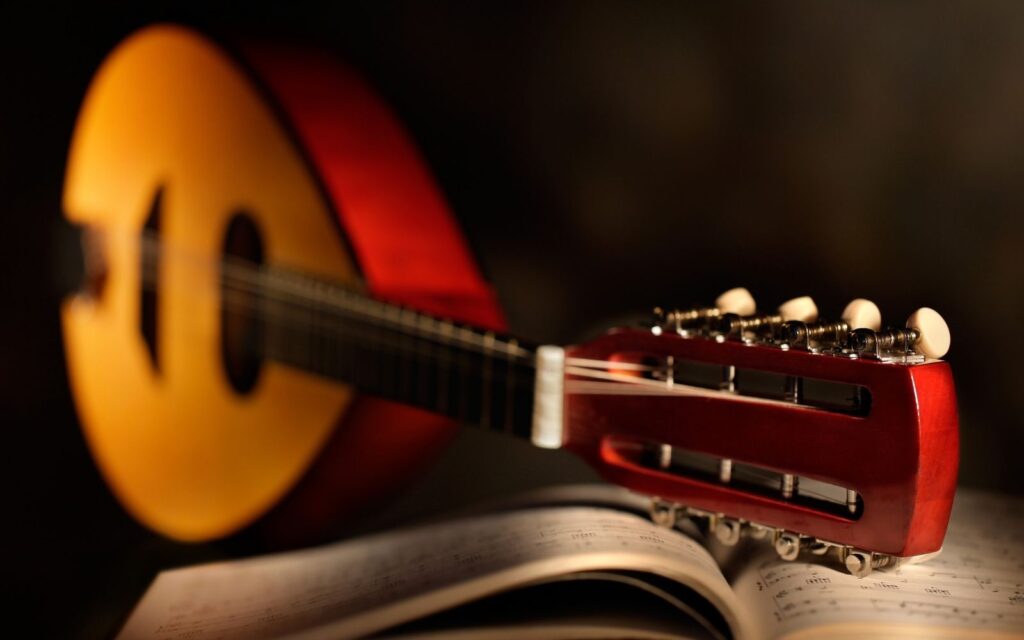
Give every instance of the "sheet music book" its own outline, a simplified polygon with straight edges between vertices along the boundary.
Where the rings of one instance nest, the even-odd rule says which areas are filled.
[[[989,638],[1024,637],[1024,499],[960,490],[942,554],[928,562],[875,573],[862,580],[823,564],[783,561],[753,541],[727,551],[702,538],[697,529],[669,530],[656,526],[637,513],[645,503],[639,497],[614,487],[563,488],[557,498],[529,499],[497,511],[377,535],[313,549],[165,571],[156,578],[121,631],[119,639],[198,640],[240,638],[334,639],[367,636],[405,638],[767,638]]]

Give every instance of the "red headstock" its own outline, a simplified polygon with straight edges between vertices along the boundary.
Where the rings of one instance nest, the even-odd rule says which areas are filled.
[[[758,535],[773,535],[780,554],[794,556],[800,546],[839,547],[844,559],[857,550],[901,557],[927,554],[941,548],[953,499],[958,463],[958,425],[955,392],[949,364],[922,356],[918,351],[943,347],[943,336],[924,326],[878,332],[875,328],[852,329],[860,320],[843,313],[848,322],[815,323],[816,310],[797,321],[767,316],[739,316],[711,309],[701,318],[681,318],[688,311],[662,315],[652,329],[618,329],[590,343],[566,349],[564,446],[584,457],[611,481],[664,500],[666,510],[684,504],[688,513],[708,516],[720,537],[728,541],[744,528]]]

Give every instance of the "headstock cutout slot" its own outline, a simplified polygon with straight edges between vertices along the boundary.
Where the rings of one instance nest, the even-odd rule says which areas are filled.
[[[627,437],[609,436],[604,443],[615,452],[616,456],[627,462],[661,474],[682,477],[778,500],[849,520],[856,521],[862,516],[864,509],[863,497],[858,494],[853,512],[848,501],[848,488],[818,479],[797,475],[793,497],[785,499],[781,497],[780,490],[784,474],[775,470],[735,460],[731,461],[731,479],[724,483],[720,478],[720,465],[722,458],[705,453]]]
[[[609,372],[621,375],[634,376],[663,381],[667,379],[670,363],[674,384],[725,391],[744,396],[784,401],[792,400],[791,391],[794,377],[776,372],[730,366],[689,359],[675,358],[670,361],[664,356],[638,352],[618,352],[609,357],[610,362],[644,366],[643,371],[632,368],[616,368],[615,364],[609,365]],[[799,404],[835,413],[864,417],[870,414],[872,401],[870,390],[865,386],[830,380],[802,376],[798,378],[800,386]]]

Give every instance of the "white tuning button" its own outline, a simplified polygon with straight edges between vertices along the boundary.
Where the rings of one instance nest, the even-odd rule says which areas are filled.
[[[728,290],[716,298],[715,303],[716,309],[723,313],[730,313],[742,316],[752,315],[756,310],[756,304],[754,299],[748,290],[742,287],[739,287]]]
[[[873,331],[878,331],[881,327],[881,314],[877,305],[871,301],[863,298],[859,298],[850,302],[842,312],[841,319],[848,325],[851,330],[860,329],[869,329]]]
[[[940,314],[930,308],[922,307],[913,313],[907,320],[906,326],[917,331],[920,337],[914,347],[919,353],[929,358],[940,358],[948,352],[951,342],[950,332],[948,326]]]
[[[807,323],[811,323],[817,320],[818,316],[818,309],[812,298],[808,296],[802,296],[788,301],[779,306],[778,312],[784,322],[797,321]]]

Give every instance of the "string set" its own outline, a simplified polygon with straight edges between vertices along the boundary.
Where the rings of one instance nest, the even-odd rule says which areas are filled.
[[[309,349],[309,355],[324,359],[352,356],[344,350],[316,348],[324,346],[323,341],[332,341],[331,346],[346,343],[390,356],[412,355],[417,362],[448,368],[457,367],[459,358],[436,346],[455,346],[514,365],[534,368],[534,353],[511,338],[484,333],[399,306],[370,298],[348,287],[297,272],[258,264],[229,255],[216,259],[162,241],[151,231],[127,236],[136,238],[143,254],[142,287],[151,289],[158,286],[158,261],[167,258],[196,267],[205,273],[216,271],[219,288],[208,288],[226,312],[259,318],[296,331],[291,348]],[[570,357],[565,360],[565,394],[636,396],[681,396],[719,398],[726,394],[732,401],[814,408],[773,399],[739,395],[720,390],[684,384],[675,381],[670,366]],[[770,484],[778,478],[776,473],[751,467],[738,472],[747,482]],[[830,496],[802,487],[801,494],[835,502]],[[522,387],[532,384],[532,379],[510,379],[511,386]],[[262,355],[261,345],[244,345],[258,355]],[[407,379],[394,384],[408,384]]]
[[[216,259],[162,241],[151,231],[129,235],[138,238],[138,245],[145,254],[142,282],[145,289],[158,287],[156,261],[168,258],[195,266],[205,272],[217,270],[221,305],[232,313],[258,313],[261,318],[279,321],[282,325],[319,333],[321,338],[353,342],[367,340],[391,353],[411,352],[428,362],[450,361],[450,357],[440,355],[428,343],[472,349],[476,353],[527,366],[533,366],[533,353],[513,339],[483,333],[406,308],[375,300],[344,286],[298,273],[258,264],[229,255]],[[664,382],[639,375],[662,370],[656,365],[568,357],[565,371],[576,379],[567,380],[566,393],[642,395],[721,395],[718,391],[680,384],[668,385]],[[581,378],[596,381],[598,385],[586,385]],[[773,402],[765,399],[748,398],[752,401]]]

